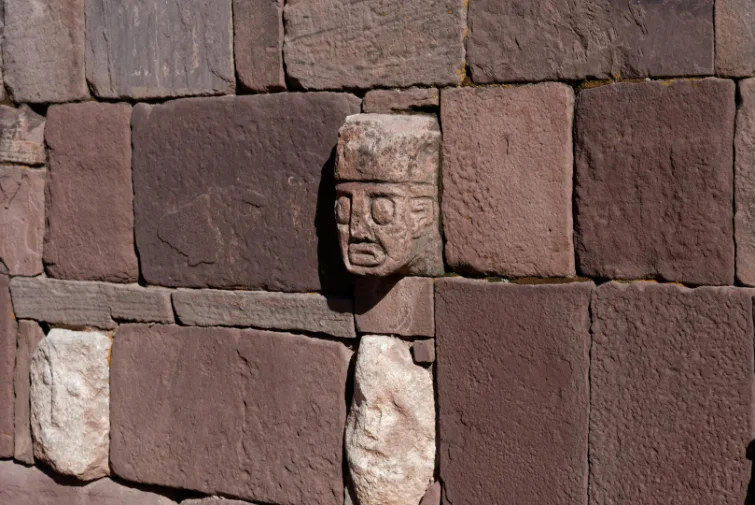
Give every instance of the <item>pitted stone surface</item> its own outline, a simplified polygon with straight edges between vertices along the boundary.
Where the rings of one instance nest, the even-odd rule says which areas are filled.
[[[358,277],[355,286],[355,315],[357,327],[362,333],[392,334],[404,336],[416,336],[433,337],[435,333],[434,316],[434,302],[433,279],[416,277],[388,277],[384,278],[366,277]]]
[[[18,322],[18,327],[14,379],[13,383],[15,396],[14,411],[14,433],[15,437],[14,452],[14,460],[30,465],[34,464],[30,414],[30,370],[32,357],[39,343],[44,337],[44,333],[39,325],[33,321],[23,320]]]
[[[435,439],[435,407],[432,372],[413,363],[410,351],[411,344],[394,337],[372,335],[361,337],[354,375],[354,396],[346,427],[345,441],[351,479],[359,505],[402,505],[419,503],[433,478],[436,448]]]
[[[339,128],[346,116],[358,112],[361,101],[353,95],[330,93],[282,93],[262,96],[184,99],[153,106],[139,104],[134,111],[133,125],[136,238],[144,277],[147,283],[166,286],[229,288],[235,287],[259,290],[305,292],[311,291],[344,292],[351,286],[339,257],[333,208],[335,198],[332,158]]]
[[[98,97],[140,99],[192,95],[207,95],[233,93],[235,88],[232,41],[233,35],[231,0],[139,0],[124,2],[117,0],[86,0],[87,28],[86,46],[87,64],[87,79]]]
[[[755,72],[755,13],[755,0],[716,0],[715,4],[716,46],[716,75],[739,77],[751,77]]]
[[[52,277],[76,280],[94,280],[116,282],[135,282],[138,278],[138,262],[134,247],[133,198],[131,166],[131,106],[127,104],[115,104],[88,102],[50,107],[47,115],[46,140],[50,149],[47,226],[45,241],[44,258],[48,274]]]
[[[46,158],[44,140],[45,118],[37,114],[27,105],[23,104],[18,109],[6,106],[0,106],[0,162],[32,166],[45,164]]]
[[[416,84],[435,85],[457,85],[461,80],[464,64],[465,4],[463,0],[442,0],[430,2],[406,2],[399,0],[383,0],[377,3],[354,0],[288,0],[285,6],[286,36],[284,49],[287,73],[307,89],[330,89],[384,87],[408,87]]]
[[[7,276],[0,274],[0,403],[3,407],[0,411],[0,458],[13,458],[14,450],[14,390],[13,386],[14,366],[16,351],[16,343],[17,325],[8,288],[9,280]]]
[[[751,464],[746,458],[746,449],[751,440],[753,351],[752,290],[706,287],[691,290],[677,285],[646,283],[609,283],[596,289],[592,303],[592,336],[590,443],[590,503],[597,505],[692,503],[739,504],[747,493]]]
[[[730,80],[706,79],[698,81],[619,83],[582,91],[578,97],[575,133],[576,205],[575,243],[579,273],[592,277],[637,279],[657,276],[667,280],[699,284],[732,284],[734,280],[733,183],[733,150],[735,103],[735,84]]]
[[[210,290],[200,290],[178,289],[172,295],[174,308],[180,322],[185,325],[210,326],[249,326],[257,328],[325,333],[336,337],[347,338],[356,338],[352,300],[345,298],[329,298],[316,294],[253,292]]]
[[[92,282],[64,281],[40,277],[36,278],[26,278],[16,277],[10,283],[14,306],[17,318],[24,318],[56,324],[79,327],[90,326],[103,329],[114,329],[118,322],[126,321],[172,323],[174,319],[170,290],[159,288],[145,288],[135,284],[127,285],[120,285]]]
[[[31,366],[31,417],[34,457],[48,465],[58,473],[73,476],[80,480],[87,481],[109,475],[108,459],[110,426],[109,419],[109,365],[111,338],[99,332],[78,332],[54,328],[39,344],[33,356]]]
[[[525,2],[514,0],[481,0],[470,3],[468,18],[469,34],[467,45],[467,56],[474,82],[481,83],[556,80],[577,80],[586,78],[647,77],[709,75],[713,73],[714,38],[713,15],[714,0],[675,0],[618,2],[609,0],[532,0]]]
[[[111,364],[111,464],[115,474],[130,481],[163,485],[281,505],[321,504],[343,505],[343,430],[346,418],[346,384],[351,352],[340,343],[287,334],[252,330],[167,326],[122,325],[116,333]]]
[[[4,505],[164,505],[176,505],[173,501],[165,497],[115,483],[109,479],[101,479],[85,485],[70,482],[60,483],[37,468],[30,468],[10,462],[0,462],[0,502]]]
[[[386,113],[419,110],[438,107],[440,93],[438,89],[434,88],[411,88],[405,89],[383,90],[379,89],[368,91],[365,96],[363,102],[363,112],[368,113]]]
[[[85,78],[85,0],[36,0],[32,1],[4,0],[5,27],[2,46],[3,74],[12,99],[15,103],[42,103],[61,102],[85,99],[89,94]]]
[[[236,73],[243,86],[251,90],[260,92],[286,89],[286,85],[283,64],[284,27],[283,22],[283,0],[233,0],[234,48]]]
[[[440,279],[436,285],[436,364],[439,409],[440,475],[444,488],[444,501],[457,505],[499,503],[501,496],[514,496],[518,503],[587,504],[589,391],[588,384],[590,336],[589,304],[593,283],[576,283],[532,286],[461,279]]]
[[[6,266],[10,275],[34,276],[42,272],[43,243],[45,231],[45,181],[48,173],[44,170],[3,164],[0,168],[0,238],[0,262]]]
[[[443,212],[447,262],[457,271],[495,274],[510,276],[570,277],[575,275],[572,222],[572,189],[573,159],[572,148],[573,90],[564,84],[549,83],[515,88],[465,88],[443,90],[441,113],[444,133]]]
[[[740,82],[739,87],[740,105],[737,113],[735,147],[736,152],[735,157],[736,162],[735,173],[735,207],[736,267],[737,279],[747,285],[755,285],[755,79],[749,79]]]

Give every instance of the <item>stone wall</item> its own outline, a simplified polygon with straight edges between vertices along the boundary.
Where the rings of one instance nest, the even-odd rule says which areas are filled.
[[[741,504],[755,499],[750,488],[753,427],[755,228],[755,0],[366,0],[1,0],[0,168],[0,505],[240,505],[478,505],[499,503],[577,505]],[[336,146],[346,118],[362,112],[428,116],[442,131],[434,242],[442,245],[442,260],[409,276],[351,276],[343,264],[336,221]],[[407,146],[385,143],[391,157]]]

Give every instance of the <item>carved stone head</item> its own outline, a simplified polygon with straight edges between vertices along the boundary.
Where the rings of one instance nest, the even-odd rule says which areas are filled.
[[[439,275],[443,273],[442,246],[440,235],[437,180],[439,171],[441,134],[437,118],[431,115],[356,114],[348,117],[340,130],[336,161],[337,197],[335,210],[341,250],[346,267],[350,272],[360,275],[383,276],[392,274],[417,275]]]

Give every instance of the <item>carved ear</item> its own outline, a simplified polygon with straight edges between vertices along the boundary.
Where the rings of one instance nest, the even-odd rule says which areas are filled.
[[[413,197],[410,201],[410,224],[413,238],[416,238],[424,234],[427,227],[431,226],[434,220],[434,216],[433,199],[428,197]]]

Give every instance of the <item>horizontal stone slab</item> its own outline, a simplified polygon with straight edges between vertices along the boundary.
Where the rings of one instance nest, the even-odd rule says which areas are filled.
[[[266,329],[272,329],[326,333],[335,337],[352,338],[356,337],[352,300],[345,298],[330,298],[317,294],[300,294],[263,292],[179,289],[172,294],[173,304],[179,321],[185,325],[251,327]]]
[[[365,96],[363,102],[363,112],[368,113],[388,113],[417,110],[438,107],[440,93],[438,89],[434,88],[410,88],[408,89],[392,89],[386,90],[380,89],[369,91]]]

